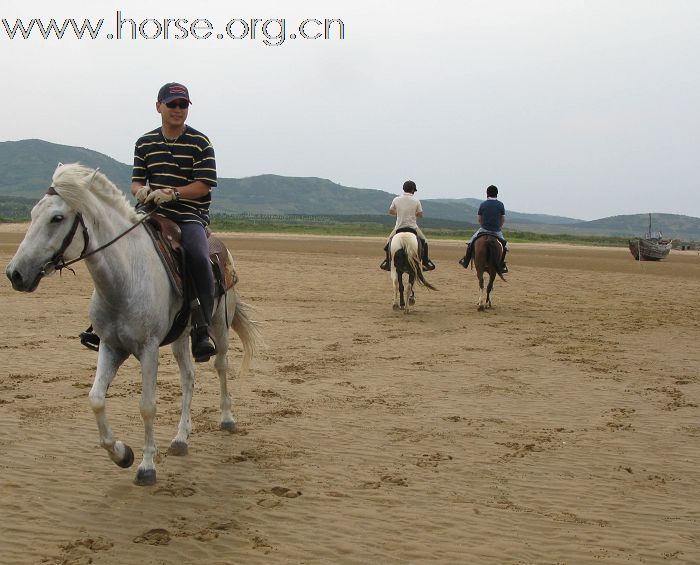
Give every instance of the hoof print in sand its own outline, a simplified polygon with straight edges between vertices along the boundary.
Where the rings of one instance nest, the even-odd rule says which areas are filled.
[[[290,498],[295,498],[302,495],[302,491],[294,491],[288,488],[276,486],[269,491],[277,496],[281,497]]]
[[[210,529],[203,529],[193,534],[193,538],[201,542],[205,542],[213,540],[219,537],[219,533]]]
[[[168,545],[171,539],[170,533],[166,529],[156,528],[145,532],[133,539],[133,543],[143,543],[151,545]]]
[[[440,462],[452,460],[452,456],[448,455],[438,452],[431,454],[423,454],[421,460],[420,458],[415,464],[420,467],[437,467]]]
[[[112,548],[115,545],[110,540],[100,537],[93,538],[89,537],[70,542],[59,547],[67,554],[75,555],[84,553],[86,550],[94,552],[99,551],[106,551]]]
[[[166,487],[161,487],[154,491],[153,495],[160,495],[176,497],[188,497],[193,496],[196,492],[195,488],[187,487],[165,486]]]
[[[381,477],[381,482],[401,486],[408,486],[408,482],[406,478],[396,475],[388,474]]]

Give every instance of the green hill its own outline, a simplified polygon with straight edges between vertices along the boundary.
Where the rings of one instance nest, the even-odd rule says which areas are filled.
[[[46,192],[58,163],[80,162],[88,167],[99,168],[105,174],[122,190],[128,190],[131,182],[131,167],[90,149],[60,145],[37,139],[0,142],[0,195],[16,196],[37,199]]]
[[[348,222],[377,221],[384,226],[394,222],[386,213],[395,193],[374,189],[365,189],[342,186],[329,180],[313,177],[289,177],[268,174],[245,178],[220,178],[212,207],[213,215],[255,214],[344,216]],[[45,193],[57,163],[79,162],[91,167],[98,167],[122,190],[130,196],[131,166],[89,149],[56,144],[36,139],[0,142],[0,218],[27,218],[32,205]],[[595,235],[632,237],[644,235],[648,227],[648,216],[644,214],[617,216],[586,222],[567,217],[524,213],[508,210],[507,230],[552,234]],[[481,200],[476,198],[456,199],[421,199],[426,217],[421,223],[432,228],[472,229]],[[669,214],[653,214],[653,229],[662,231],[666,237],[687,240],[700,240],[700,218]]]

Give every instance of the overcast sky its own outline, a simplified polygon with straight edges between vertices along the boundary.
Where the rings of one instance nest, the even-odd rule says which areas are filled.
[[[399,192],[404,179],[416,180],[421,198],[483,197],[486,185],[496,184],[507,209],[593,219],[619,214],[663,212],[700,216],[698,133],[700,129],[700,0],[592,0],[432,1],[242,1],[236,2],[132,1],[60,2],[3,0],[0,15],[12,27],[17,18],[51,20],[105,18],[98,39],[78,39],[68,30],[63,39],[42,40],[35,27],[30,40],[9,39],[4,24],[0,24],[4,108],[0,141],[33,138],[93,149],[130,164],[135,138],[160,124],[154,103],[159,86],[173,80],[188,85],[193,102],[188,123],[208,135],[215,146],[220,177],[242,177],[267,173],[327,178],[347,186]],[[174,38],[180,31],[171,22],[169,38],[131,39],[131,24],[121,26],[126,39],[106,39],[116,31],[117,10],[137,24],[150,20],[206,20],[213,26],[210,39]],[[303,20],[342,19],[345,37],[340,39],[336,22],[328,39],[301,39],[298,27]],[[224,31],[228,21],[258,18],[256,38],[231,39]],[[279,23],[269,22],[265,37],[261,22],[285,18],[285,41],[279,44]],[[239,20],[229,29],[236,38],[246,33]],[[320,27],[312,20],[303,30],[312,37]],[[142,30],[153,37],[159,28],[151,21]],[[206,35],[206,22],[199,22],[198,36]]]

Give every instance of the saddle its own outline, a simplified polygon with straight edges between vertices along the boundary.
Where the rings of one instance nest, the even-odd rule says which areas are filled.
[[[190,299],[193,293],[193,284],[189,279],[186,267],[184,250],[181,245],[181,230],[175,222],[163,216],[153,214],[144,224],[165,269],[172,286],[178,295],[184,299],[182,309],[176,314],[173,325],[161,345],[167,345],[179,337],[189,321],[190,311]],[[220,239],[212,235],[208,227],[206,231],[209,245],[209,254],[215,281],[215,296],[220,297],[235,286],[238,279],[232,259],[226,247]]]
[[[485,231],[478,234],[472,243],[472,245],[480,238],[484,236],[491,236],[496,237],[505,249],[506,242],[507,244],[506,240],[501,238],[494,232]]]
[[[417,230],[411,227],[403,227],[398,229],[397,229],[395,233],[412,233],[418,237]]]

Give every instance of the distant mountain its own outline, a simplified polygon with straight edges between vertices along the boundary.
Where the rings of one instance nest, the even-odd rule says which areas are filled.
[[[343,186],[329,180],[313,177],[289,177],[268,174],[245,178],[220,178],[212,208],[213,214],[239,214],[244,213],[269,214],[303,214],[307,215],[381,217],[391,222],[386,216],[389,205],[396,193],[373,189],[363,189]],[[0,142],[0,217],[26,217],[31,204],[45,193],[58,162],[68,163],[79,162],[91,167],[98,167],[126,194],[130,196],[131,166],[89,149],[56,144],[36,139]],[[587,222],[571,218],[541,214],[530,214],[507,210],[507,229],[546,233],[563,233],[595,235],[641,236],[648,230],[648,216],[644,214],[611,217]],[[471,230],[481,199],[473,198],[456,199],[422,199],[427,224],[438,228],[441,221],[454,227],[456,222]],[[665,236],[689,240],[700,240],[700,218],[668,214],[653,214],[653,229],[662,231]]]
[[[597,233],[604,232],[611,235],[630,236],[643,236],[649,229],[649,214],[635,214],[633,215],[619,215],[566,226],[566,230],[577,230],[569,233]],[[651,215],[652,232],[661,231],[666,238],[676,238],[688,240],[700,240],[700,219],[695,217],[673,214],[656,213]]]
[[[566,217],[543,214],[532,214],[516,212],[507,209],[508,224],[515,222],[520,223],[547,224],[573,224],[582,222],[583,220]],[[435,202],[447,204],[454,206],[464,206],[474,211],[474,218],[483,199],[471,198],[463,198],[461,199],[432,199],[428,202]]]
[[[131,167],[90,149],[60,145],[37,139],[0,142],[0,195],[8,195],[37,198],[46,192],[58,163],[80,162],[85,165],[95,168],[99,167],[121,190],[128,190],[131,182]]]

